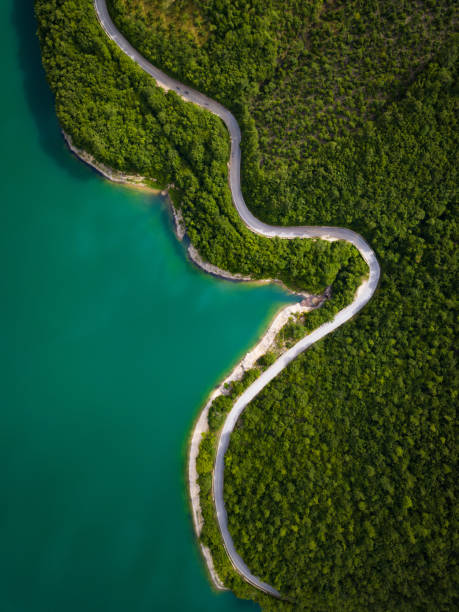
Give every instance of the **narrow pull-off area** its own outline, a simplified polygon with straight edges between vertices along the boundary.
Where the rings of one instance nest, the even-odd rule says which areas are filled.
[[[236,550],[229,529],[223,495],[224,481],[224,459],[232,432],[240,415],[251,400],[282,370],[302,352],[353,317],[371,298],[378,284],[380,273],[380,267],[374,252],[364,239],[353,231],[345,228],[321,226],[274,226],[268,225],[257,219],[249,210],[242,195],[240,177],[241,153],[240,149],[241,133],[238,123],[230,111],[210,98],[170,77],[154,66],[138,53],[118,30],[110,18],[105,0],[94,0],[96,11],[102,26],[106,33],[117,45],[125,53],[146,72],[153,77],[158,85],[166,90],[172,89],[185,100],[194,103],[220,117],[228,129],[231,140],[231,150],[229,168],[229,182],[234,204],[241,218],[250,230],[266,237],[276,237],[288,239],[299,238],[318,238],[326,240],[343,240],[352,244],[357,248],[369,267],[369,276],[361,283],[352,303],[338,313],[333,320],[322,325],[302,339],[280,357],[248,387],[235,403],[225,420],[219,440],[213,478],[213,488],[217,517],[225,547],[235,569],[252,585],[275,597],[282,597],[278,591],[252,574]],[[193,511],[196,528],[196,513]],[[190,469],[193,462],[190,455]]]

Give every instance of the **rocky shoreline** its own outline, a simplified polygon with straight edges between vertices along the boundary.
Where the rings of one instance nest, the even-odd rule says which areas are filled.
[[[207,417],[209,408],[213,400],[218,396],[225,393],[225,385],[242,378],[245,371],[253,367],[259,358],[269,350],[282,327],[290,320],[319,307],[329,295],[317,296],[301,292],[296,293],[290,290],[280,281],[276,279],[255,280],[249,276],[227,272],[204,260],[193,245],[189,244],[187,250],[188,257],[197,267],[214,276],[222,279],[239,282],[251,282],[259,284],[276,283],[288,292],[303,297],[302,301],[284,307],[276,313],[267,329],[253,349],[247,352],[226,378],[214,389],[196,421],[191,434],[188,459],[188,476],[191,508],[194,528],[198,541],[203,525],[203,521],[200,503],[200,491],[196,466],[202,434],[208,431]],[[152,188],[146,181],[146,177],[122,173],[98,161],[90,154],[75,146],[70,136],[62,131],[65,142],[73,154],[108,180],[135,188],[149,191],[167,198],[174,223],[174,233],[180,242],[186,238],[186,227],[181,211],[175,207],[168,192],[172,185],[163,190]],[[217,590],[228,590],[220,579],[215,569],[210,549],[200,542],[202,553],[213,584]]]
[[[64,139],[68,147],[73,154],[87,165],[91,167],[104,177],[114,182],[128,185],[135,188],[149,191],[156,194],[166,195],[167,191],[155,188],[148,184],[146,177],[139,175],[133,175],[120,172],[96,160],[94,156],[83,150],[75,146],[70,135],[68,135],[65,131],[61,130]]]

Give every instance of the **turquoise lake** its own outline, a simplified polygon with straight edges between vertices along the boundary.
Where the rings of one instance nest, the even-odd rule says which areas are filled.
[[[167,209],[160,199],[108,183],[72,156],[63,143],[41,64],[31,1],[2,0],[0,21],[3,80],[1,104],[1,225],[2,298],[0,302],[2,403],[1,413],[0,608],[3,612],[66,612],[245,611],[259,609],[254,603],[237,600],[231,593],[215,594],[210,588],[194,538],[186,496],[185,475],[187,438],[194,418],[210,390],[255,341],[276,309],[289,299],[276,287],[250,287],[212,279],[192,267],[172,232]]]

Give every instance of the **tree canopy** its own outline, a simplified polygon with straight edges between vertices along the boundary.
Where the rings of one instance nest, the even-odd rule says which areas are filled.
[[[141,52],[158,66],[228,105],[239,119],[243,134],[242,187],[251,211],[272,224],[344,225],[361,233],[373,246],[383,269],[379,290],[358,317],[296,359],[247,407],[231,439],[225,474],[225,500],[233,539],[250,569],[295,603],[273,601],[244,584],[229,565],[216,528],[211,495],[211,475],[217,432],[232,401],[257,372],[252,372],[212,407],[198,464],[204,518],[203,540],[211,547],[217,571],[238,595],[258,599],[265,610],[300,609],[314,611],[418,610],[449,611],[457,605],[456,563],[457,545],[455,411],[458,393],[453,347],[457,316],[457,72],[456,5],[450,0],[310,0],[205,0],[108,0],[115,23]],[[232,205],[227,182],[228,138],[221,121],[170,93],[165,94],[108,39],[98,25],[91,0],[35,0],[43,58],[61,124],[78,145],[112,167],[149,176],[162,184],[174,183],[191,240],[206,259],[231,271],[281,278],[291,286],[317,291],[333,283],[333,300],[287,331],[293,337],[306,332],[347,303],[366,269],[356,251],[343,243],[269,240],[252,235],[240,221]]]

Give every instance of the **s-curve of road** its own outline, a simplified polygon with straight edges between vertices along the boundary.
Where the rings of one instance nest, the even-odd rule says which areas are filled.
[[[241,218],[250,230],[266,237],[295,238],[317,238],[329,240],[344,240],[351,243],[357,248],[369,267],[369,276],[360,286],[352,303],[340,311],[332,321],[323,324],[288,350],[255,381],[237,400],[225,420],[219,440],[213,478],[213,488],[218,522],[226,550],[235,569],[252,585],[276,597],[282,597],[278,591],[254,575],[237,552],[228,529],[227,513],[224,504],[223,492],[224,482],[224,459],[232,432],[240,415],[251,400],[283,369],[302,352],[353,317],[370,299],[376,289],[380,274],[380,267],[374,252],[362,237],[353,231],[345,228],[321,226],[274,226],[268,225],[257,219],[249,210],[242,195],[240,177],[241,153],[240,147],[241,135],[239,125],[230,111],[210,98],[170,77],[147,61],[126,39],[117,29],[108,12],[106,0],[94,0],[95,8],[101,24],[106,33],[118,46],[124,52],[146,72],[152,76],[160,87],[173,90],[184,99],[208,110],[222,119],[228,129],[231,140],[231,149],[229,169],[229,181],[234,204]]]

